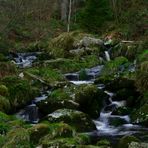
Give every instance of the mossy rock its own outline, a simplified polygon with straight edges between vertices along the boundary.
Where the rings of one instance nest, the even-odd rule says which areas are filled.
[[[135,85],[135,81],[134,80],[120,77],[118,78],[117,78],[113,80],[109,83],[106,85],[106,89],[111,91],[116,92],[117,90],[126,89],[124,88],[131,89],[136,89]]]
[[[145,104],[138,109],[135,110],[131,115],[132,122],[145,125],[146,126],[148,126],[148,103]]]
[[[140,142],[140,140],[133,136],[126,136],[122,137],[119,141],[118,146],[118,148],[128,148],[130,143],[133,142]]]
[[[8,133],[6,137],[6,142],[3,146],[2,148],[13,148],[11,147],[17,148],[21,148],[19,147],[24,148],[31,148],[30,141],[29,133],[28,133],[26,129],[20,128],[13,130]]]
[[[89,142],[89,137],[87,136],[77,135],[77,136],[70,138],[71,137],[67,138],[59,138],[51,140],[47,138],[49,137],[45,137],[40,141],[40,145],[41,144],[43,148],[52,147],[68,148],[78,147],[76,146],[81,145],[89,144],[90,140]]]
[[[8,98],[10,103],[11,111],[16,111],[18,107],[19,108],[25,105],[30,101],[34,99],[37,94],[35,89],[32,88],[30,84],[27,80],[23,80],[16,77],[10,76],[12,77],[5,77],[2,81],[2,83],[4,83],[8,89],[9,93],[9,96],[6,98]]]
[[[51,40],[49,44],[49,54],[54,56],[55,57],[67,57],[69,54],[69,50],[73,48],[74,38],[71,33],[64,33],[59,36]]]
[[[70,87],[66,89],[65,88],[63,89],[64,88],[55,89],[55,90],[51,92],[50,96],[45,100],[38,102],[37,101],[37,106],[38,106],[40,111],[44,114],[48,114],[54,112],[55,110],[64,108],[71,109],[77,109],[79,104],[72,100],[74,99],[71,97],[72,91],[67,89],[71,89]]]
[[[34,126],[33,127],[28,129],[29,135],[30,135],[30,139],[32,143],[37,144],[40,139],[41,138],[49,133],[49,125],[41,123],[42,124],[38,124]]]
[[[49,114],[47,118],[50,123],[61,122],[62,122],[66,123],[70,125],[76,129],[76,131],[81,132],[87,132],[91,131],[95,129],[95,125],[94,124],[88,115],[82,112],[74,110],[68,109],[60,109],[56,111],[51,114]]]
[[[79,105],[79,111],[80,109],[83,113],[84,112],[89,115],[93,118],[98,118],[98,116],[102,108],[103,102],[103,101],[107,99],[108,97],[103,91],[98,89],[95,85],[82,85],[77,88],[76,87],[75,94],[75,103],[76,101]]]

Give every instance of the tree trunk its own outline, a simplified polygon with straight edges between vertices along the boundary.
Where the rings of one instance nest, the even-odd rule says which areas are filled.
[[[71,14],[72,4],[72,0],[69,0],[69,9],[68,18],[67,31],[68,33],[70,31],[70,27],[71,19]]]

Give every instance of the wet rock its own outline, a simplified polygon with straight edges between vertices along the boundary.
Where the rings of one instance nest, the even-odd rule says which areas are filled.
[[[126,136],[122,137],[119,141],[118,146],[118,148],[128,148],[131,142],[140,142],[140,140],[133,136]]]
[[[51,123],[58,122],[62,122],[66,123],[70,125],[76,129],[76,131],[81,132],[87,132],[91,131],[95,129],[95,125],[94,124],[88,115],[82,112],[74,110],[68,109],[60,109],[56,111],[51,114],[50,113],[47,117],[47,120]]]

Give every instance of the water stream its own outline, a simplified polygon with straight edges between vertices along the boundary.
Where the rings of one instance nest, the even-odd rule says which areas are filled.
[[[103,84],[97,84],[98,89],[102,89],[108,95],[108,99],[107,102],[109,103],[104,103],[104,105],[101,112],[98,116],[99,118],[95,120],[93,120],[96,126],[97,131],[94,133],[98,136],[120,136],[124,135],[140,133],[142,131],[148,131],[148,129],[142,127],[138,125],[134,125],[130,122],[130,118],[129,115],[124,115],[122,116],[118,115],[114,115],[113,112],[117,108],[126,106],[126,102],[125,100],[119,101],[113,101],[112,98],[115,94],[106,90],[105,89],[105,85]],[[22,119],[31,123],[38,123],[40,119],[40,114],[37,107],[36,103],[42,100],[46,100],[46,99],[50,93],[50,91],[46,91],[41,93],[41,96],[38,97],[33,100],[32,103],[25,108],[20,111],[16,114],[17,117]],[[104,65],[100,65],[89,69],[85,69],[85,71],[87,78],[83,80],[80,80],[80,72],[72,73],[65,74],[65,78],[66,78],[72,83],[76,85],[87,84],[93,84],[95,79],[99,76]],[[26,55],[28,56],[22,54],[18,54],[18,56],[14,58],[16,63],[20,68],[29,67],[31,66],[33,61],[36,59],[36,54]],[[106,60],[110,62],[110,57],[109,53],[105,50]],[[115,121],[119,121],[123,124],[116,126],[112,123]],[[132,69],[133,71],[133,66]]]

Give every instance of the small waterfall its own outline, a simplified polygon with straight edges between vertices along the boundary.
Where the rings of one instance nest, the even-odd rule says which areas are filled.
[[[105,56],[107,61],[110,61],[111,59],[108,51],[105,51]]]
[[[112,98],[115,94],[111,92],[105,91],[104,91],[109,97],[109,99],[108,99],[110,103],[105,105],[100,114],[100,117],[96,120],[94,120],[94,122],[98,131],[98,134],[101,135],[113,135],[111,136],[121,135],[130,134],[138,132],[138,131],[135,130],[138,130],[141,127],[137,125],[130,124],[130,117],[127,115],[114,115],[112,114],[114,110],[120,107],[124,107],[126,105],[126,101],[125,100],[119,101],[113,101]],[[116,122],[121,122],[121,124],[117,125],[112,124]],[[139,128],[137,128],[138,126]]]

